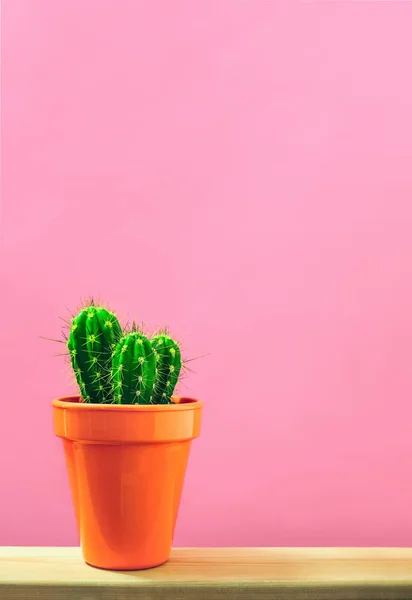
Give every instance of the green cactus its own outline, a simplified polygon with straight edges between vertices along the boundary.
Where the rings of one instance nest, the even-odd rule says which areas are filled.
[[[150,404],[156,370],[156,359],[149,339],[140,332],[134,330],[122,337],[119,341],[114,352],[112,362],[112,377],[114,393],[114,401],[118,403],[127,404]]]
[[[178,344],[169,336],[165,334],[161,334],[154,337],[151,342],[156,360],[156,374],[151,402],[154,404],[170,404],[175,387],[178,380],[182,365],[181,352]]]
[[[115,315],[101,306],[96,306],[92,303],[86,307],[72,320],[67,344],[73,369],[84,401],[92,403],[108,403],[113,402],[113,389],[111,378],[112,355],[116,345],[122,334],[121,327]]]
[[[147,404],[170,404],[172,396],[182,368],[181,352],[178,344],[164,331],[150,340],[133,324],[131,331],[123,331],[114,313],[96,304],[92,300],[67,324],[71,330],[65,338],[69,352],[71,362],[83,401],[91,403]]]

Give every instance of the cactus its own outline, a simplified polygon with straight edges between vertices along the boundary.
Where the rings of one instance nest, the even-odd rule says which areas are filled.
[[[131,330],[123,331],[114,313],[96,304],[91,300],[68,324],[70,330],[69,335],[65,337],[72,366],[83,400],[90,403],[144,404],[170,404],[172,396],[182,368],[182,360],[179,345],[164,331],[150,340],[133,324]]]
[[[178,380],[182,365],[181,354],[179,346],[172,338],[165,334],[161,334],[154,337],[151,342],[156,360],[156,374],[151,402],[155,404],[170,404],[175,387]]]
[[[111,378],[112,355],[116,345],[122,334],[121,327],[115,315],[101,306],[96,306],[92,303],[86,307],[72,320],[67,344],[73,369],[84,401],[92,403],[106,403],[113,402],[113,389]]]
[[[112,362],[112,377],[115,402],[125,404],[149,404],[151,399],[156,370],[156,359],[149,339],[140,332],[133,330],[120,339],[114,351]]]

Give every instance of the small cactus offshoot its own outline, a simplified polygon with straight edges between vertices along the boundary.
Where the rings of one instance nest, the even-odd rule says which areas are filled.
[[[158,404],[166,404],[170,403],[172,395],[179,377],[182,365],[181,354],[178,344],[168,335],[163,334],[155,336],[152,340],[152,346],[156,360],[156,375],[153,389],[152,402]]]
[[[114,313],[91,302],[78,313],[71,321],[67,343],[72,367],[84,402],[91,403],[144,404],[170,404],[182,367],[182,361],[180,347],[170,336],[164,333],[157,335],[150,339],[134,326],[131,330],[124,331]]]

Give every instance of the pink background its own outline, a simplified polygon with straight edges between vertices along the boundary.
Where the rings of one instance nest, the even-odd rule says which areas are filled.
[[[61,446],[51,429],[51,398],[70,392],[62,358],[51,356],[61,349],[38,336],[60,336],[60,316],[87,294],[97,294],[127,315],[155,325],[167,322],[184,341],[187,357],[211,353],[197,362],[182,391],[206,401],[203,436],[194,444],[175,541],[177,545],[412,545],[412,86],[410,77],[412,4],[408,2],[280,2],[225,0],[168,1],[120,0],[3,0],[3,144],[0,363],[2,386],[0,429],[0,544],[77,544],[77,540]]]

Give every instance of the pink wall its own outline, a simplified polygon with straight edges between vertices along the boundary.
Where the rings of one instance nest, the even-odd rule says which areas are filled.
[[[52,435],[50,400],[69,391],[62,359],[51,356],[57,348],[38,336],[59,336],[59,316],[86,294],[98,294],[125,313],[155,324],[168,322],[185,341],[188,356],[212,353],[196,363],[197,375],[187,379],[185,392],[206,400],[203,436],[194,445],[176,538],[177,545],[412,545],[412,87],[410,77],[412,3],[405,2],[329,2],[293,3],[229,0],[165,1],[116,0],[3,0],[3,171],[1,299],[0,544],[73,544],[77,542],[60,442]]]

